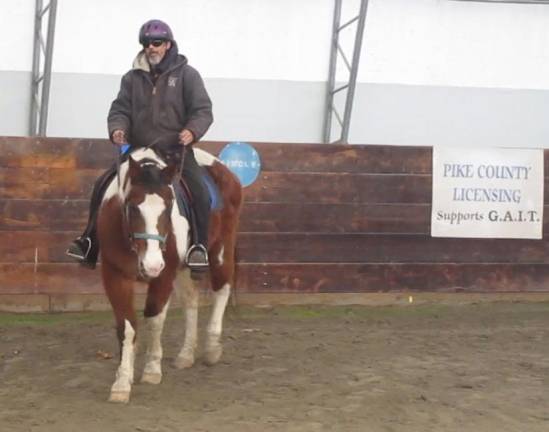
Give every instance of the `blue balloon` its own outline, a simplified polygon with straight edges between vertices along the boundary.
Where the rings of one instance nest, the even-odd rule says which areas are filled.
[[[226,145],[220,152],[219,157],[224,163],[238,178],[244,187],[251,185],[258,178],[261,168],[261,163],[258,152],[249,144],[244,142],[233,142]]]

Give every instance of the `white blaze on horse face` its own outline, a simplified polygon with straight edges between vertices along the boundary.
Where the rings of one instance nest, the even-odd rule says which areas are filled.
[[[159,235],[158,228],[158,220],[161,214],[166,208],[164,200],[158,194],[147,194],[144,201],[138,207],[145,222],[145,233],[155,235]],[[161,248],[161,242],[154,239],[147,239],[147,247],[144,255],[141,259],[141,263],[146,275],[153,278],[159,276],[165,265]]]

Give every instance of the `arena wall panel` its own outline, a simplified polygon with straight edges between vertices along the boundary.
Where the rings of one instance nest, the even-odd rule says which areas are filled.
[[[470,293],[474,294],[549,293],[549,243],[545,237],[541,240],[431,238],[430,233],[432,148],[403,146],[266,143],[253,143],[262,161],[262,171],[258,180],[244,191],[244,203],[237,245],[237,295],[256,294],[301,296],[319,294],[347,295],[360,293],[406,295],[426,293]],[[80,232],[87,220],[88,201],[93,181],[114,160],[115,150],[106,140],[48,138],[1,137],[0,142],[0,310],[4,302],[11,311],[18,297],[27,304],[44,304],[43,297],[48,295],[58,310],[61,299],[71,295],[70,310],[78,310],[77,295],[101,297],[103,292],[99,272],[81,268],[63,254],[68,244]],[[198,145],[217,155],[226,142],[203,142]],[[548,211],[544,214],[544,234],[549,226]],[[547,210],[549,188],[546,183],[545,201]],[[137,286],[137,293],[142,296],[145,287]],[[29,296],[39,296],[37,302],[29,302]],[[545,173],[549,161],[545,152]]]

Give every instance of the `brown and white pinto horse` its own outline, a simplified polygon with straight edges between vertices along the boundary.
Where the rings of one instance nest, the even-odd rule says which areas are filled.
[[[98,215],[98,231],[102,260],[101,270],[103,283],[114,312],[121,352],[120,362],[109,400],[116,402],[128,402],[134,377],[137,323],[133,302],[134,281],[148,282],[144,319],[147,336],[145,366],[140,382],[159,384],[162,377],[161,363],[162,357],[161,335],[175,281],[182,291],[185,302],[186,326],[183,346],[176,359],[175,366],[179,368],[191,367],[194,363],[197,337],[198,291],[183,273],[189,270],[182,265],[189,243],[189,222],[179,212],[174,196],[173,182],[178,174],[178,167],[150,148],[135,150],[128,160],[121,164],[118,177],[113,180],[106,191]],[[236,232],[241,203],[241,187],[239,181],[217,158],[200,149],[194,149],[196,161],[207,169],[220,190],[223,201],[223,209],[211,212],[209,234],[210,279],[214,293],[212,314],[207,329],[205,348],[205,361],[209,364],[217,363],[222,353],[221,338],[223,316],[234,280]]]

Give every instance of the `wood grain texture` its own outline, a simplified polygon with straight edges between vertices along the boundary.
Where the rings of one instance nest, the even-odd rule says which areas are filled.
[[[237,247],[237,290],[247,293],[301,293],[468,292],[549,292],[548,240],[470,239],[430,238],[432,151],[431,147],[363,146],[275,143],[252,143],[260,155],[263,170],[257,182],[244,190],[244,202]],[[46,138],[0,137],[0,293],[65,295],[73,294],[98,295],[103,292],[98,271],[82,269],[63,254],[69,242],[80,233],[87,221],[89,197],[94,180],[113,163],[117,151],[107,140]],[[549,205],[549,152],[545,150],[545,203]],[[202,142],[198,145],[217,155],[226,142]],[[549,228],[549,211],[544,210],[544,234]]]
[[[425,235],[340,234],[288,233],[240,233],[237,242],[237,259],[239,263],[437,263],[524,263],[549,264],[549,243],[545,241],[533,240],[432,238]],[[0,231],[0,262],[7,263],[68,263],[72,260],[64,254],[69,242],[79,234],[69,231]]]
[[[421,264],[397,264],[391,263],[369,264],[360,263],[356,264],[299,264],[293,263],[271,264],[250,264],[240,263],[237,268],[236,294],[243,293],[381,293],[399,292],[414,293],[428,292],[449,293],[546,292],[549,281],[549,266],[545,264],[453,264],[443,263]],[[50,264],[0,264],[0,294],[103,294],[99,270],[84,269],[75,264],[62,263]],[[135,292],[141,294],[145,292],[143,284],[135,284]],[[200,284],[202,290],[206,288],[206,280]]]

